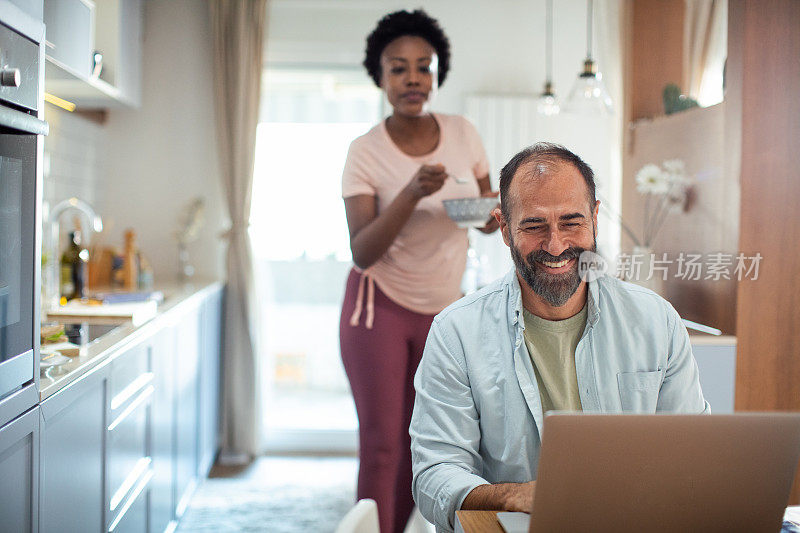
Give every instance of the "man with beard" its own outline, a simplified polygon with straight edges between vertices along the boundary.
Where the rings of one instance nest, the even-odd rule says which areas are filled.
[[[686,330],[672,305],[651,291],[604,275],[581,276],[578,269],[581,253],[595,250],[598,209],[592,170],[577,155],[558,145],[539,143],[520,152],[502,169],[500,177],[501,208],[494,213],[516,267],[505,277],[447,307],[434,319],[415,379],[416,401],[411,425],[414,498],[423,515],[441,530],[452,530],[456,509],[530,511],[535,487],[544,413],[550,409],[607,413],[708,412]]]

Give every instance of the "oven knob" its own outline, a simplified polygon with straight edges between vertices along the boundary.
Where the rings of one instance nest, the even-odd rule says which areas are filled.
[[[0,86],[5,87],[19,87],[20,83],[20,70],[17,68],[13,68],[11,69],[3,69],[0,73]]]

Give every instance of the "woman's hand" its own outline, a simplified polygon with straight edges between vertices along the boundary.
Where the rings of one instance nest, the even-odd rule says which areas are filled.
[[[406,187],[407,191],[416,199],[418,200],[434,193],[440,189],[443,185],[445,180],[448,176],[443,165],[439,164],[422,165],[410,181]]]
[[[493,215],[490,215],[486,223],[483,227],[477,229],[485,234],[489,234],[495,232],[499,227],[499,223]],[[489,191],[482,192],[481,197],[499,197],[499,191],[493,191],[489,190]],[[500,204],[498,201],[496,208],[500,208]]]

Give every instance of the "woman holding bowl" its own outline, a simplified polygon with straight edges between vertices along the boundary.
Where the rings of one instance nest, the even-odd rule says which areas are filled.
[[[464,117],[430,112],[429,105],[448,73],[450,61],[449,41],[436,20],[421,10],[392,12],[381,19],[367,39],[364,66],[375,83],[384,91],[393,113],[351,144],[344,169],[342,187],[354,266],[348,277],[340,324],[341,353],[359,417],[360,463],[357,498],[372,498],[378,502],[381,532],[402,532],[413,508],[409,426],[415,396],[413,381],[433,316],[461,296],[460,285],[465,266],[468,247],[467,229],[460,228],[447,216],[442,201],[446,199],[497,195],[491,191],[488,161],[478,133]],[[487,233],[497,230],[497,223],[487,215],[487,223],[481,230]]]

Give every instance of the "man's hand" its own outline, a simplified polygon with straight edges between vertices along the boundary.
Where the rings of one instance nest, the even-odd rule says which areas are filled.
[[[481,485],[472,490],[465,499],[461,507],[462,510],[487,510],[531,512],[535,490],[535,480],[525,483],[512,483]]]
[[[520,511],[530,513],[532,509],[535,490],[535,481],[531,481],[531,482],[519,484],[512,484],[513,489],[507,500],[507,511]]]

